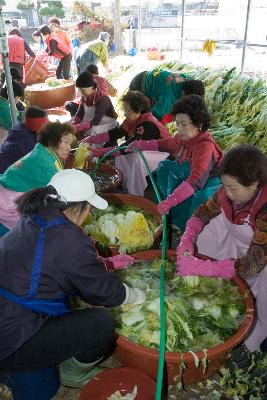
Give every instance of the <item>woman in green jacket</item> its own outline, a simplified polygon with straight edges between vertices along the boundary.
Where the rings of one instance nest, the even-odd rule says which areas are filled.
[[[130,90],[141,91],[151,100],[151,112],[157,119],[161,121],[164,115],[170,113],[174,103],[182,97],[183,93],[183,83],[189,77],[186,75],[172,72],[156,68],[151,71],[144,71],[135,76],[130,83],[129,88]]]
[[[48,122],[39,132],[38,142],[31,152],[10,166],[0,177],[0,237],[12,228],[20,218],[20,214],[16,210],[15,199],[24,193],[32,189],[46,186],[56,172],[64,168],[64,162],[68,156],[71,148],[71,144],[73,140],[74,128],[71,124],[67,123],[53,122]]]

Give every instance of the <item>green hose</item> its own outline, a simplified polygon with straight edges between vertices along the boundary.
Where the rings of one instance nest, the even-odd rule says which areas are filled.
[[[162,250],[162,254],[160,276],[160,343],[159,358],[157,376],[156,396],[155,400],[161,400],[162,388],[163,376],[165,348],[166,338],[166,327],[165,304],[165,266],[166,256],[167,234],[167,226],[166,213],[163,216],[163,229]],[[147,170],[154,190],[159,203],[161,201],[161,197],[146,160],[142,152],[138,149],[136,149],[144,163]],[[96,173],[101,163],[114,152],[122,150],[127,149],[127,146],[121,146],[113,149],[109,151],[98,160],[94,172]]]

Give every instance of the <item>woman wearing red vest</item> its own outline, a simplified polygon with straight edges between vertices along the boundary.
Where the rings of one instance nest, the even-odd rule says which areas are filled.
[[[30,57],[35,58],[35,54],[31,49],[29,45],[21,36],[21,32],[18,28],[14,28],[9,31],[8,36],[8,41],[9,53],[8,55],[10,67],[13,67],[19,72],[20,76],[24,78],[25,50],[29,55]]]
[[[188,222],[185,232],[177,249],[177,272],[181,275],[197,275],[230,279],[236,275],[240,275],[249,285],[256,300],[256,316],[254,325],[244,343],[240,346],[235,348],[230,358],[229,363],[235,358],[236,362],[247,360],[244,364],[248,365],[251,361],[251,353],[257,350],[267,335],[267,200],[267,157],[257,147],[250,145],[239,145],[230,150],[224,158],[220,166],[220,173],[223,186],[203,205],[199,208]],[[194,256],[195,243],[197,244],[197,253],[210,257],[216,261],[203,260]]]
[[[45,42],[47,45],[47,50],[48,55],[53,57],[59,59],[59,63],[56,71],[56,75],[57,79],[70,79],[70,69],[71,65],[72,55],[71,49],[58,38],[51,30],[47,25],[43,25],[39,28],[39,32],[43,35]]]
[[[52,31],[56,36],[59,39],[72,51],[72,43],[71,38],[68,32],[62,29],[61,30],[59,18],[53,17],[49,19],[49,24]]]

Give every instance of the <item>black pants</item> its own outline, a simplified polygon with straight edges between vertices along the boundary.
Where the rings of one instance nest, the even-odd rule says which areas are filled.
[[[9,65],[11,69],[12,67],[16,69],[18,72],[21,78],[23,79],[24,73],[24,71],[23,64],[13,62],[9,62]]]
[[[29,340],[18,350],[4,360],[0,362],[0,372],[6,372],[8,373],[33,371],[55,365],[73,356],[79,361],[83,363],[90,363],[98,360],[106,355],[112,348],[115,342],[114,333],[114,324],[112,316],[107,310],[100,308],[92,308],[83,310],[74,311],[66,315],[59,317],[50,318],[37,334]]]
[[[59,62],[59,64],[56,71],[56,75],[57,79],[62,79],[62,78],[66,79],[66,80],[70,78],[70,70],[72,58],[72,54],[71,53],[63,57]]]

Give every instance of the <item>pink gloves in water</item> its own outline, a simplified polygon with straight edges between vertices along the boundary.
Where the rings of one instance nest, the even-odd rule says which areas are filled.
[[[110,257],[109,256],[106,260],[108,269],[112,269],[114,270],[127,268],[129,265],[134,264],[135,260],[135,258],[129,255],[125,254],[119,254],[121,255],[117,255]]]
[[[182,236],[180,240],[180,242],[176,250],[177,257],[181,256],[185,256],[194,255],[194,248],[197,237],[202,230],[203,229],[203,225],[202,221],[198,218],[197,217],[193,217],[187,222],[185,231]]]
[[[202,260],[193,256],[179,256],[177,259],[176,270],[176,274],[184,276],[200,276],[215,277],[219,277],[227,279],[230,279],[235,276],[234,260],[229,259],[218,261]]]
[[[184,181],[176,188],[172,194],[168,196],[168,198],[163,201],[159,203],[157,207],[160,214],[164,214],[164,213],[168,214],[170,209],[175,206],[179,204],[194,194],[194,190],[192,186],[189,182],[185,181]]]
[[[178,246],[176,250],[177,257],[176,268],[176,274],[184,276],[196,276],[219,277],[229,279],[235,276],[234,260],[229,259],[218,261],[204,260],[194,257],[194,248],[197,237],[203,228],[203,224],[201,220],[197,217],[193,217],[187,222],[185,231],[181,238],[180,244]]]
[[[79,132],[84,132],[90,129],[91,127],[91,122],[82,122],[80,123],[75,125],[75,127],[78,133]]]
[[[110,140],[108,132],[104,132],[96,135],[92,135],[88,136],[81,141],[83,143],[95,144],[99,144],[104,143]]]
[[[127,151],[129,151],[130,152],[136,150],[134,149],[138,149],[142,151],[158,151],[158,141],[156,140],[146,140],[148,141],[142,140],[136,140],[134,141],[128,145]]]

